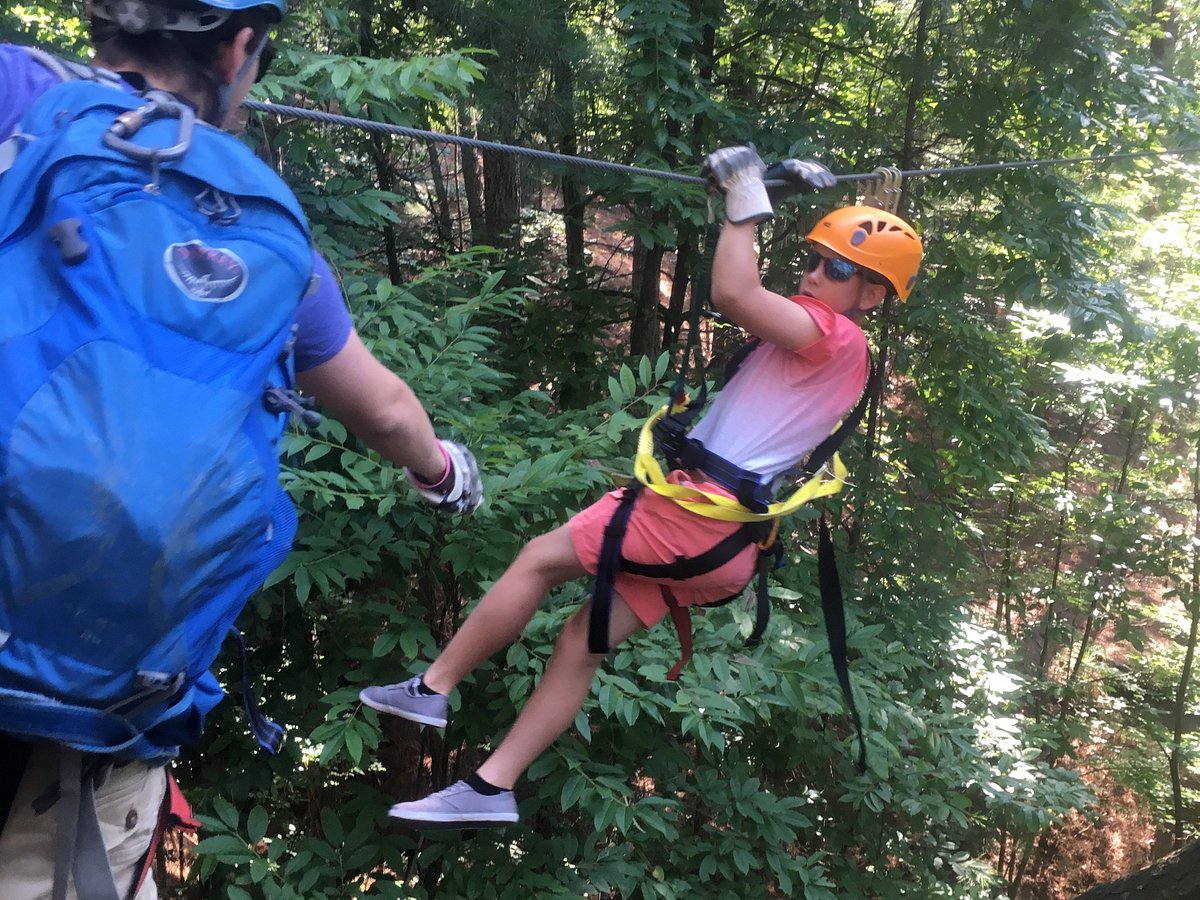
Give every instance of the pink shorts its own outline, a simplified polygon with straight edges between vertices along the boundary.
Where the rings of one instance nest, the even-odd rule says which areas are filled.
[[[691,557],[709,550],[727,536],[741,527],[740,523],[726,522],[691,513],[674,502],[644,488],[634,503],[622,548],[622,557],[640,563],[672,563],[680,556]],[[660,587],[667,584],[680,606],[702,605],[722,600],[741,591],[754,574],[757,556],[756,546],[749,545],[729,562],[710,572],[680,581],[652,579],[618,571],[615,580],[615,590],[646,626],[653,626],[669,612]],[[577,557],[588,572],[595,575],[605,528],[617,508],[622,491],[617,489],[571,518],[567,524]],[[732,497],[732,493],[710,482],[691,480],[685,472],[674,471],[667,477],[670,482]]]

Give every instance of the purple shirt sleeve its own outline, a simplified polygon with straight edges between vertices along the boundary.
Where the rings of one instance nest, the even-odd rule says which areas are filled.
[[[313,270],[315,284],[302,301],[297,312],[298,329],[295,350],[295,371],[300,372],[312,369],[328,361],[344,347],[352,330],[352,321],[337,280],[327,262],[314,249]]]
[[[29,105],[46,90],[58,83],[57,77],[35,60],[21,47],[9,44],[0,44],[0,142],[12,135]]]

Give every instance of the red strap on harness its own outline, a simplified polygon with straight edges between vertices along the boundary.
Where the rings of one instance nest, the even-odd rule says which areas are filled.
[[[140,864],[139,871],[128,897],[132,898],[137,894],[153,866],[162,837],[168,828],[189,831],[197,831],[200,827],[200,823],[196,821],[189,805],[171,772],[167,771],[167,788],[160,807],[157,825],[146,852]]]
[[[680,644],[682,653],[680,660],[673,666],[666,676],[668,680],[676,680],[692,655],[692,633],[689,612],[687,608],[680,605],[669,587],[660,584],[660,588],[676,629]]]

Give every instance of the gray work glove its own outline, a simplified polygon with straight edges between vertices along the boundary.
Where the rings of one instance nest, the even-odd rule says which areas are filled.
[[[825,166],[813,160],[789,158],[773,164],[767,168],[763,176],[770,201],[776,203],[785,198],[796,193],[806,193],[835,186],[837,182],[836,176]]]
[[[706,157],[701,168],[701,176],[705,178],[711,187],[724,195],[725,217],[730,223],[760,222],[772,217],[774,212],[762,179],[766,167],[752,144],[717,149]]]
[[[441,512],[452,514],[471,513],[483,503],[483,489],[476,461],[472,453],[463,445],[456,442],[442,440],[438,441],[447,459],[447,472],[440,482],[431,485],[424,482],[409,469],[405,469],[408,479],[422,498]]]

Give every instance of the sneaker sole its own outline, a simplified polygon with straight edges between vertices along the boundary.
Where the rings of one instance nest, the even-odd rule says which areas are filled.
[[[437,727],[445,727],[448,719],[426,716],[378,703],[370,699],[360,692],[359,698],[362,703],[377,711],[392,715],[421,724],[430,725]]]
[[[430,830],[437,829],[466,829],[496,827],[505,827],[519,822],[519,815],[508,817],[493,817],[485,819],[471,818],[451,818],[412,817],[401,814],[396,814],[389,811],[388,815],[396,822],[413,828]]]

